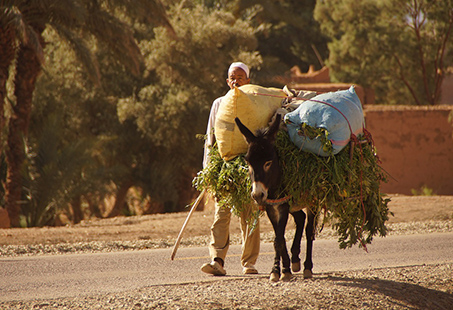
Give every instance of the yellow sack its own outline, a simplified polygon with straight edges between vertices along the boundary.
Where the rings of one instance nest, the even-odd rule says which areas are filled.
[[[281,107],[281,101],[287,96],[282,90],[277,88],[267,88],[252,84],[248,84],[240,87],[232,89],[226,94],[222,100],[217,114],[214,128],[216,140],[221,157],[225,160],[230,160],[240,154],[246,153],[247,149],[247,144],[244,137],[240,132],[234,121],[236,117],[253,132],[261,128],[266,127],[277,109]]]

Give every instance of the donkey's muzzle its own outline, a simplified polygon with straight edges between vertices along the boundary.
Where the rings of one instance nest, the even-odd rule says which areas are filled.
[[[267,199],[268,193],[268,191],[266,187],[260,182],[254,182],[252,185],[252,191],[251,195],[253,199],[257,202],[258,205],[263,205]]]

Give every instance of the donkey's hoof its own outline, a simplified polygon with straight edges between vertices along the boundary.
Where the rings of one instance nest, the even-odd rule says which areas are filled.
[[[305,269],[303,273],[304,279],[309,279],[313,277],[313,274],[311,270],[307,269]]]
[[[291,270],[294,272],[299,272],[301,269],[301,265],[300,261],[298,262],[291,263]]]
[[[280,275],[281,274],[272,272],[270,275],[269,281],[270,280],[272,282],[278,282],[280,277]]]
[[[290,281],[292,277],[292,273],[283,273],[280,279],[280,280],[284,282],[288,282]]]

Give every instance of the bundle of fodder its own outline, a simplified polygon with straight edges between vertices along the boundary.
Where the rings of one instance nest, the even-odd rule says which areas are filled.
[[[244,211],[248,211],[246,221],[251,227],[252,232],[262,213],[257,205],[251,198],[251,182],[248,173],[248,165],[245,159],[245,154],[241,154],[228,161],[223,159],[218,149],[216,143],[210,150],[209,155],[210,160],[208,165],[196,175],[193,181],[193,185],[200,191],[204,189],[214,197],[220,207],[224,207],[231,208],[231,211],[237,216],[242,216]]]
[[[340,248],[350,247],[359,241],[361,246],[371,242],[375,235],[385,236],[387,232],[385,223],[389,218],[388,200],[380,191],[381,182],[387,182],[387,174],[379,165],[375,147],[371,143],[370,136],[365,135],[357,139],[356,143],[347,145],[338,154],[322,157],[309,152],[301,152],[292,142],[286,132],[280,131],[277,135],[276,146],[283,174],[281,189],[282,193],[290,196],[291,212],[306,206],[317,214],[326,213],[325,221],[330,222],[339,235]],[[310,128],[308,129],[314,131],[320,129]],[[355,145],[352,150],[350,145]]]
[[[380,192],[380,182],[386,182],[386,173],[378,166],[378,159],[373,145],[363,138],[358,140],[358,144],[353,149],[351,158],[350,145],[346,146],[338,154],[322,157],[309,152],[301,152],[290,139],[287,132],[282,130],[277,134],[276,147],[283,172],[283,178],[281,186],[282,193],[291,197],[289,202],[293,211],[305,207],[309,208],[318,215],[326,215],[323,220],[329,222],[339,235],[339,244],[340,248],[350,247],[358,242],[363,246],[371,242],[374,235],[385,236],[387,231],[385,224],[389,217],[388,199],[384,199]],[[226,161],[222,159],[216,147],[213,147],[210,154],[210,164],[198,174],[194,181],[194,185],[199,191],[206,189],[215,196],[219,204],[231,208],[234,214],[239,215],[251,202],[251,185],[248,175],[248,167],[243,155],[238,156],[230,161]],[[260,214],[257,210],[248,221],[255,222]],[[307,127],[307,130],[316,131],[320,129]]]

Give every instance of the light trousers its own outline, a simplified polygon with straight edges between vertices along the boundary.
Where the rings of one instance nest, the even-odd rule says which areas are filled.
[[[231,208],[220,207],[216,201],[215,206],[215,210],[214,221],[211,227],[211,242],[209,246],[210,255],[212,259],[218,257],[225,261],[230,242],[230,234]],[[242,267],[248,267],[251,265],[255,265],[260,251],[260,236],[259,219],[254,230],[250,235],[251,228],[246,221],[251,211],[246,209],[240,217],[241,221],[242,249],[241,262]]]

